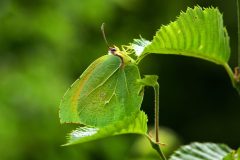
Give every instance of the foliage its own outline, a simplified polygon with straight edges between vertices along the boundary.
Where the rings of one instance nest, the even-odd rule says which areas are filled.
[[[0,160],[23,160],[30,159],[37,160],[41,159],[50,160],[80,159],[85,160],[96,159],[113,160],[131,159],[135,157],[129,152],[137,146],[133,146],[139,136],[129,135],[116,136],[92,142],[66,147],[60,147],[65,141],[63,137],[70,131],[76,128],[75,124],[59,125],[58,110],[59,101],[66,90],[70,85],[86,68],[92,61],[106,53],[106,46],[101,35],[100,26],[104,21],[106,25],[106,32],[109,42],[117,45],[129,42],[140,33],[143,37],[150,39],[160,24],[166,24],[177,16],[181,10],[185,11],[188,6],[193,6],[197,4],[201,6],[217,6],[224,15],[224,23],[227,27],[230,38],[232,54],[229,63],[234,67],[236,58],[237,39],[236,34],[235,5],[234,1],[203,1],[179,0],[177,4],[175,0],[154,0],[150,2],[142,0],[89,0],[85,1],[73,0],[63,1],[51,0],[0,0],[0,73],[1,77],[0,84]],[[240,128],[235,126],[235,122],[239,122],[240,101],[235,92],[229,85],[228,78],[219,66],[203,61],[186,57],[179,57],[164,55],[149,55],[138,65],[143,74],[153,74],[160,75],[161,89],[161,111],[165,112],[160,116],[160,124],[168,127],[175,131],[185,143],[197,138],[204,140],[224,142],[235,148],[240,144]],[[149,118],[148,125],[153,125],[152,90],[146,89],[142,108]],[[172,148],[167,139],[169,135],[161,136],[161,141],[167,144],[165,148],[170,154],[176,145]]]
[[[239,77],[235,78],[234,74],[230,68],[228,62],[230,55],[229,37],[225,27],[223,25],[223,21],[222,16],[218,9],[214,8],[207,8],[203,10],[201,7],[195,7],[194,9],[188,8],[185,14],[182,12],[176,21],[170,23],[169,25],[161,27],[154,37],[151,43],[143,39],[135,40],[133,47],[136,51],[140,56],[137,61],[141,61],[145,56],[151,53],[164,54],[171,54],[189,56],[204,59],[215,63],[223,66],[226,70],[229,75],[233,85],[237,90],[240,93],[239,87],[240,83]],[[139,53],[139,48],[144,48],[140,54]]]
[[[168,54],[172,54],[188,56],[196,57],[208,60],[213,62],[219,64],[223,65],[228,62],[230,55],[229,38],[226,30],[223,24],[223,19],[221,14],[218,9],[214,8],[207,8],[203,9],[200,7],[195,7],[194,9],[188,8],[186,12],[182,12],[176,21],[172,22],[166,26],[162,26],[157,32],[150,44],[146,46],[141,56],[145,56],[145,54],[149,53]]]
[[[139,133],[147,136],[152,144],[152,148],[158,152],[161,160],[167,160],[161,150],[158,137],[159,87],[157,80],[158,76],[147,75],[141,80],[139,74],[134,73],[133,70],[128,72],[129,75],[124,72],[123,76],[117,72],[126,69],[130,65],[135,66],[138,72],[137,64],[148,54],[153,53],[175,54],[200,58],[219,64],[225,67],[232,81],[233,86],[240,92],[237,86],[240,82],[235,78],[233,73],[227,63],[230,55],[229,38],[226,30],[223,26],[222,16],[216,8],[207,8],[203,9],[198,6],[193,9],[189,8],[185,13],[181,13],[177,20],[166,26],[162,26],[154,38],[152,42],[147,41],[142,38],[136,41],[127,49],[133,49],[138,57],[136,63],[132,60],[127,60],[124,58],[128,56],[127,50],[121,51],[117,48],[113,50],[110,47],[110,51],[118,62],[113,63],[103,56],[91,64],[89,68],[84,72],[80,79],[75,82],[67,93],[63,102],[60,106],[60,118],[62,122],[75,122],[86,125],[77,129],[70,134],[69,142],[67,145],[86,142],[114,135],[130,133]],[[150,86],[154,87],[155,95],[155,120],[156,140],[153,140],[146,135],[147,128],[145,112],[138,112],[145,115],[143,120],[133,117],[130,112],[125,109],[129,106],[128,102],[134,101],[138,98],[141,88],[137,87],[136,92],[128,88],[120,89],[124,86],[138,86]],[[221,160],[232,150],[226,146],[208,143],[204,144],[194,143],[190,145],[182,147],[171,156],[169,160],[188,160],[196,159],[203,160],[207,159],[216,160]],[[104,120],[112,115],[118,115],[122,111],[110,109],[107,114],[104,108],[117,108],[118,104],[126,111],[123,115],[127,120],[120,118],[116,119]],[[107,105],[114,95],[116,99],[113,104],[107,107],[104,101],[108,100]],[[102,92],[106,94],[111,94],[105,99],[101,100],[98,98]],[[116,88],[119,88],[123,94],[126,90],[128,96],[121,96],[121,92],[115,92]],[[124,82],[124,85],[117,86],[119,80]],[[89,110],[89,112],[82,113],[82,110]],[[128,126],[129,123],[134,126],[133,128]],[[130,81],[131,73],[133,73],[133,77]],[[114,90],[107,93],[110,88]],[[97,105],[102,102],[105,104],[101,105]],[[109,85],[115,81],[113,86]],[[106,74],[101,72],[106,70]],[[125,77],[121,80],[119,77]],[[95,93],[98,89],[101,91]],[[106,88],[102,87],[106,84]],[[117,104],[118,101],[122,103]],[[126,59],[132,59],[130,57]],[[94,106],[96,102],[96,108]]]
[[[196,142],[189,145],[183,146],[173,153],[169,159],[170,160],[194,160],[192,159],[199,160],[222,160],[226,155],[232,151],[229,147],[223,144],[205,143],[198,143]]]

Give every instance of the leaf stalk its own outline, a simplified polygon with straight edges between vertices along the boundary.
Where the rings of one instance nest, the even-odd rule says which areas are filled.
[[[238,67],[240,67],[240,17],[239,13],[240,15],[239,11],[240,13],[239,8],[240,10],[239,5],[240,1],[239,3],[240,0],[236,0],[237,14],[237,18],[238,32],[238,39],[237,37],[238,45],[238,51],[237,58],[238,56],[238,60],[237,64],[238,62]]]
[[[159,128],[159,85],[157,82],[154,86],[155,101],[155,133],[156,143],[159,143],[159,132],[158,134]]]
[[[152,146],[158,153],[161,159],[162,160],[166,160],[166,158],[163,153],[160,147],[159,142],[159,88],[160,88],[158,83],[157,81],[153,87],[154,88],[155,100],[155,143],[152,142]]]

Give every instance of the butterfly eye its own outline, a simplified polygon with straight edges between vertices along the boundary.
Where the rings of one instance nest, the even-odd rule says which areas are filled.
[[[117,52],[116,48],[112,47],[110,47],[109,50],[112,54],[115,54],[116,50]]]

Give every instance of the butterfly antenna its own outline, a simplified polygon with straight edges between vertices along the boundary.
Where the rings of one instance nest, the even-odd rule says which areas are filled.
[[[101,32],[102,30],[103,37],[107,46],[108,46],[109,49],[110,47],[110,46],[106,38],[105,32],[104,29],[104,25],[106,24],[102,23],[101,28]]]

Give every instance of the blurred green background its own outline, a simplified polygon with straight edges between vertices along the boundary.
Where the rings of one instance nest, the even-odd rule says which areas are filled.
[[[198,5],[205,7],[211,6],[218,7],[224,15],[224,23],[229,31],[232,54],[229,64],[233,67],[237,65],[237,21],[235,0],[224,1],[216,0],[131,0],[70,0],[66,1],[52,0],[0,0],[0,160],[61,160],[65,159],[72,160],[82,160],[101,159],[105,160],[140,159],[150,159],[151,155],[141,137],[130,135],[120,136],[69,147],[60,147],[64,144],[66,134],[76,126],[60,125],[58,115],[58,106],[63,95],[69,86],[74,82],[90,63],[108,51],[100,31],[101,23],[106,22],[105,31],[110,42],[117,45],[127,44],[140,35],[150,41],[158,28],[163,24],[167,24],[178,16],[181,10],[185,11],[189,7]],[[240,145],[240,98],[232,87],[226,72],[222,67],[202,60],[185,57],[166,55],[149,55],[140,65],[141,74],[159,74],[160,87],[160,124],[172,129],[163,129],[162,142],[169,144],[168,154],[180,141],[184,144],[194,141],[208,141],[226,143],[235,148]],[[142,109],[149,115],[149,125],[153,125],[153,92],[151,88],[146,90]]]

